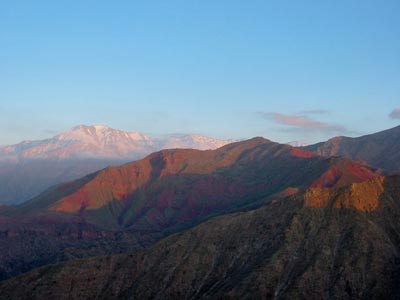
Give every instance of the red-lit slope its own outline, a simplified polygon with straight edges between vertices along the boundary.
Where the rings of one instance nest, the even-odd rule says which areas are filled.
[[[244,142],[234,143],[212,151],[180,150],[168,150],[155,153],[142,160],[117,167],[108,168],[75,181],[58,186],[14,210],[7,209],[0,214],[7,215],[0,224],[0,279],[15,275],[41,265],[83,257],[132,251],[152,244],[161,238],[178,231],[192,227],[209,218],[235,211],[248,210],[262,205],[270,201],[274,202],[311,186],[315,188],[321,187],[340,186],[378,176],[365,167],[358,165],[347,159],[335,158],[324,158],[314,154],[259,138],[255,138]],[[326,174],[336,174],[332,178]]]
[[[337,158],[322,158],[310,152],[279,144],[260,138],[255,138],[250,140],[231,144],[213,151],[183,150],[167,150],[155,153],[142,160],[117,167],[111,167],[92,175],[92,179],[67,193],[63,190],[70,185],[62,185],[47,196],[48,202],[36,200],[26,205],[33,207],[40,202],[39,209],[57,212],[80,214],[95,223],[120,227],[135,226],[141,227],[150,225],[160,229],[186,224],[214,214],[218,214],[244,206],[255,205],[260,200],[289,188],[324,187],[335,187],[354,182],[361,182],[377,176],[374,172],[347,159]]]

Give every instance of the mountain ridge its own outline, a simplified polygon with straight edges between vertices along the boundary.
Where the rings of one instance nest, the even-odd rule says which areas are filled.
[[[301,148],[312,151],[324,156],[346,156],[354,160],[364,161],[366,163],[372,166],[384,169],[390,172],[399,172],[400,168],[400,125],[392,128],[378,132],[358,137],[348,137],[340,136],[332,138],[327,141],[303,147]]]
[[[78,180],[56,186],[45,193],[11,210],[2,212],[4,222],[0,222],[0,231],[3,237],[0,242],[0,278],[5,278],[44,264],[82,257],[110,253],[120,253],[128,248],[134,250],[149,246],[158,240],[173,233],[185,230],[214,217],[232,212],[250,210],[310,187],[338,187],[354,182],[362,182],[380,175],[345,158],[325,158],[308,151],[260,138],[229,144],[215,150],[172,149],[156,152],[141,160],[98,171]],[[29,256],[19,249],[29,248]],[[77,230],[70,232],[68,223]],[[14,267],[15,261],[25,262]],[[76,236],[81,239],[78,244]]]

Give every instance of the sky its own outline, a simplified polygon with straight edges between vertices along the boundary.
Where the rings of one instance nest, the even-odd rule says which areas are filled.
[[[400,1],[352,0],[300,1],[176,0],[132,1],[48,0],[5,0],[0,2],[0,145],[17,143],[21,141],[47,138],[80,124],[105,124],[114,128],[154,135],[177,133],[197,133],[220,138],[246,138],[261,136],[280,142],[300,141],[311,144],[337,135],[358,136],[400,125]]]

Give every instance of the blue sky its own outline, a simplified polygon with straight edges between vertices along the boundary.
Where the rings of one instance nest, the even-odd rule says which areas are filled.
[[[168,133],[199,133],[222,138],[244,138],[262,136],[281,142],[299,140],[311,143],[337,135],[355,136],[397,126],[400,121],[400,77],[400,1],[381,1],[265,1],[206,0],[198,1],[91,1],[87,0],[71,1],[9,1],[0,3],[0,144],[16,143],[22,140],[46,138],[79,124],[106,124],[115,128],[156,135]]]

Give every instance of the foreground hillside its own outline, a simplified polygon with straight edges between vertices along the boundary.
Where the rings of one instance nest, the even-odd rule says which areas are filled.
[[[144,159],[118,167],[110,167],[75,181],[57,186],[29,202],[11,210],[2,210],[0,220],[0,279],[4,279],[39,266],[82,257],[125,252],[147,247],[159,239],[194,226],[210,218],[231,212],[253,209],[271,201],[310,187],[335,187],[371,179],[379,175],[366,167],[342,158],[324,158],[313,153],[259,138],[255,138],[244,142],[233,143],[213,151],[183,150],[166,150],[152,154]]]
[[[336,137],[331,139],[326,142],[304,147],[306,150],[313,151],[324,156],[346,156],[354,160],[361,160],[372,166],[381,168],[393,172],[400,172],[400,126],[376,133],[355,138],[345,137]]]
[[[80,260],[61,265],[43,267],[0,284],[1,299],[400,299],[400,177],[380,177],[367,182],[351,184],[345,187],[329,189],[313,188],[304,193],[281,199],[255,210],[221,216],[200,225],[189,231],[174,235],[160,242],[148,250],[132,254]]]

